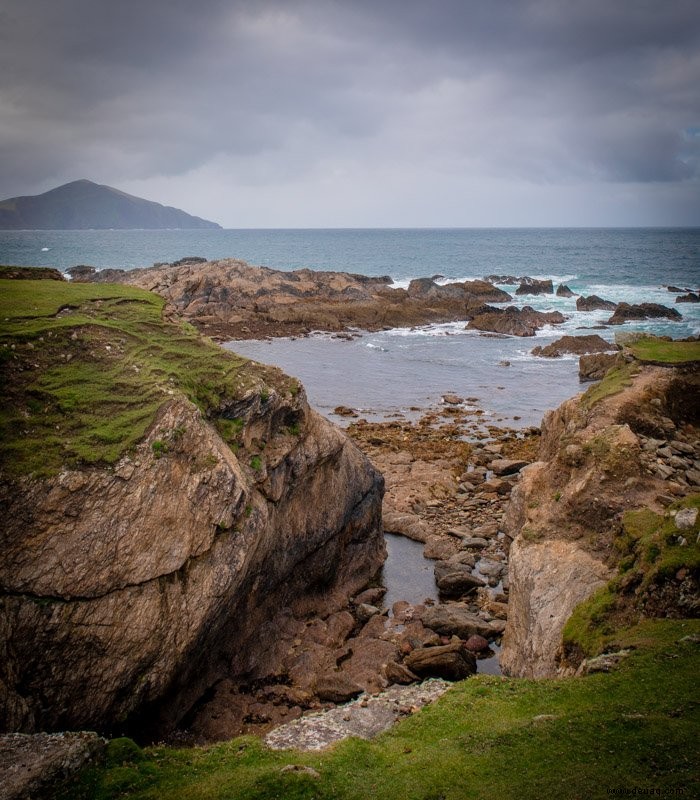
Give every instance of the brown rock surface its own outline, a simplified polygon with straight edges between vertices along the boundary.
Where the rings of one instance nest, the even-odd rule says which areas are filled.
[[[559,312],[539,312],[526,305],[522,309],[512,306],[504,309],[490,309],[473,317],[468,324],[466,328],[503,334],[525,337],[534,336],[537,330],[549,324],[562,324],[566,318]]]
[[[137,450],[112,469],[65,470],[55,477],[1,483],[0,496],[5,512],[0,608],[0,716],[3,729],[25,730],[89,727],[105,731],[118,721],[144,735],[168,731],[208,687],[222,677],[246,676],[258,679],[274,672],[281,659],[284,624],[279,610],[287,608],[302,616],[321,609],[327,614],[342,605],[379,569],[384,553],[380,522],[382,480],[351,440],[308,407],[302,390],[293,396],[273,391],[264,402],[257,393],[241,400],[234,415],[245,420],[242,440],[267,440],[262,469],[251,471],[244,446],[236,456],[190,402],[176,397],[164,407]],[[173,428],[184,431],[176,446],[159,458],[151,444]],[[286,428],[289,417],[295,418],[300,434],[291,436]]]
[[[282,271],[248,265],[242,261],[227,259],[205,263],[188,261],[128,271],[111,270],[81,277],[86,280],[125,283],[149,289],[166,298],[177,311],[209,335],[222,339],[296,335],[314,330],[341,331],[354,326],[375,331],[387,326],[393,327],[462,320],[470,318],[470,309],[488,303],[508,302],[511,296],[486,282],[478,280],[441,285],[428,278],[411,281],[408,290],[392,288],[389,277],[376,278],[346,273],[308,270]]]
[[[580,382],[601,380],[611,367],[619,364],[621,360],[621,356],[616,353],[595,353],[597,354],[581,355],[579,362],[579,378]]]
[[[514,540],[509,553],[509,606],[501,660],[504,670],[513,675],[538,676],[555,675],[559,667],[562,628],[575,606],[611,577],[619,556],[612,543],[625,511],[645,507],[662,514],[659,498],[668,490],[666,480],[675,475],[679,493],[692,491],[686,482],[682,487],[684,461],[674,462],[671,448],[662,464],[656,454],[664,455],[663,441],[647,438],[654,434],[672,440],[683,429],[682,449],[694,448],[697,440],[697,406],[688,401],[697,394],[700,378],[698,370],[640,366],[628,385],[594,403],[586,395],[573,398],[544,416],[539,461],[522,470],[520,482],[514,489],[504,523],[505,533]]]
[[[612,301],[601,298],[595,294],[590,296],[582,296],[576,299],[576,307],[578,311],[612,310],[615,310],[617,304]]]

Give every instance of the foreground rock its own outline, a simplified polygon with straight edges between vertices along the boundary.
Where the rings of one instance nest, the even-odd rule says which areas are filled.
[[[403,687],[395,686],[375,696],[361,698],[347,705],[338,707],[305,717],[274,729],[265,738],[265,744],[272,749],[294,749],[308,751],[321,750],[350,736],[366,739],[370,739],[389,729],[397,720],[417,712],[424,706],[436,700],[449,689],[450,683],[437,679],[431,679],[416,685]]]
[[[210,336],[227,339],[298,335],[314,330],[341,331],[357,327],[368,330],[462,320],[471,317],[469,309],[488,303],[508,302],[511,298],[509,294],[484,281],[476,280],[442,285],[429,278],[413,280],[407,289],[392,288],[390,278],[311,270],[281,271],[251,265],[232,259],[203,263],[199,259],[129,271],[106,270],[92,274],[76,276],[80,280],[126,283],[153,291],[162,296],[182,315]]]
[[[533,355],[542,357],[553,358],[559,357],[566,354],[586,354],[608,352],[612,350],[619,350],[618,346],[608,342],[598,335],[591,335],[571,336],[567,335],[548,345],[536,347],[531,351]]]
[[[466,328],[524,337],[534,336],[537,331],[546,325],[563,323],[566,318],[559,312],[539,312],[528,306],[521,309],[512,306],[504,309],[491,308],[473,317],[468,324]]]
[[[628,321],[666,318],[674,321],[678,321],[682,319],[682,315],[676,310],[656,303],[644,303],[637,305],[625,303],[620,303],[616,308],[614,313],[607,322],[607,324],[614,325],[619,325]]]
[[[106,740],[91,732],[43,734],[32,735],[14,733],[0,736],[0,800],[25,800],[46,795],[89,763],[99,758],[106,746]]]

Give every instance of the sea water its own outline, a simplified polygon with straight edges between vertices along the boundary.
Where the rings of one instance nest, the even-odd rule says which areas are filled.
[[[700,284],[700,228],[682,229],[443,229],[120,231],[0,231],[0,263],[67,268],[77,264],[128,269],[195,255],[212,259],[229,257],[284,270],[306,267],[391,276],[395,286],[407,286],[412,277],[439,276],[438,282],[479,278],[492,273],[553,279],[555,286],[565,282],[576,294],[596,294],[616,302],[655,302],[674,307],[684,316],[682,321],[651,320],[595,331],[611,342],[617,329],[643,331],[680,338],[700,334],[700,304],[674,304],[677,293],[668,291],[668,285],[697,290]],[[237,342],[228,346],[247,356],[279,366],[304,381],[311,403],[330,416],[337,405],[352,406],[369,418],[411,413],[411,407],[435,405],[446,391],[477,399],[489,421],[523,425],[539,423],[542,413],[578,391],[577,358],[543,359],[531,355],[534,345],[544,345],[567,333],[583,333],[608,319],[608,312],[577,312],[574,299],[547,295],[513,297],[513,305],[530,305],[541,311],[560,310],[568,319],[563,325],[545,327],[534,338],[494,338],[466,329],[464,322],[361,334],[350,342],[326,335],[261,342]],[[512,293],[516,286],[501,286]]]

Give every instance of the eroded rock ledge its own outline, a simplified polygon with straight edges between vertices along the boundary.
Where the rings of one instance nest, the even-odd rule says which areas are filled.
[[[514,540],[509,552],[509,609],[501,660],[502,671],[512,676],[543,677],[571,671],[571,665],[562,664],[562,629],[576,606],[611,579],[621,558],[614,546],[625,512],[641,508],[660,514],[676,499],[697,492],[700,484],[700,444],[697,399],[700,376],[697,367],[667,368],[629,364],[587,393],[569,400],[544,416],[539,460],[522,471],[522,479],[514,488],[505,521],[505,532]]]

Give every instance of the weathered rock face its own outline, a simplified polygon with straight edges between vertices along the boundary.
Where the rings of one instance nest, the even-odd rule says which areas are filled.
[[[557,673],[557,659],[562,629],[576,606],[609,580],[613,573],[599,560],[592,557],[574,543],[558,540],[540,543],[529,543],[518,537],[509,550],[509,571],[511,591],[508,607],[508,619],[500,661],[503,673],[525,677],[546,677]]]
[[[619,353],[596,353],[580,355],[579,364],[579,379],[581,382],[601,380],[610,369],[621,361],[621,357]]]
[[[378,330],[386,326],[393,327],[470,319],[470,308],[489,302],[506,302],[511,299],[509,294],[484,281],[478,280],[442,285],[429,278],[413,280],[407,290],[391,287],[391,278],[309,270],[279,271],[231,259],[212,262],[189,260],[132,271],[106,270],[96,273],[75,275],[78,280],[124,283],[151,290],[165,298],[179,313],[209,335],[221,338],[255,338],[303,333],[312,330],[340,331],[350,327]]]
[[[333,610],[366,583],[385,557],[380,521],[383,480],[347,436],[309,409],[302,390],[294,396],[272,393],[263,400],[258,393],[241,399],[231,414],[244,421],[244,439],[266,440],[264,455],[249,465],[243,448],[237,457],[189,401],[179,397],[163,408],[143,443],[113,469],[68,471],[49,479],[22,479],[0,486],[3,509],[3,558],[0,570],[0,724],[3,729],[27,731],[85,727],[106,731],[151,725],[152,734],[172,727],[208,686],[224,675],[264,674],[273,655],[274,615],[285,608]],[[168,440],[167,453],[152,444]]]
[[[623,512],[644,507],[661,514],[663,497],[693,491],[685,472],[691,461],[679,462],[677,471],[656,462],[658,444],[649,436],[688,438],[688,425],[697,423],[697,412],[688,405],[688,397],[698,394],[698,372],[642,366],[628,387],[591,405],[584,398],[576,397],[544,416],[539,461],[524,469],[513,492],[504,524],[507,535],[514,540],[509,553],[509,607],[500,664],[507,674],[525,676],[551,676],[558,672],[562,629],[573,609],[612,576],[618,557],[613,547],[614,533],[620,530]],[[680,446],[694,453],[694,445],[684,441]]]

